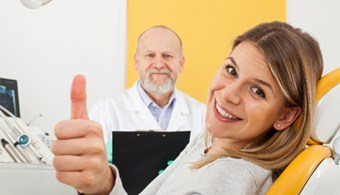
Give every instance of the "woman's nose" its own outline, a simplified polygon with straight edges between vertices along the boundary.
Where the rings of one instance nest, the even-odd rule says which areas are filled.
[[[222,99],[226,102],[230,102],[234,104],[239,104],[241,102],[242,98],[242,93],[241,86],[236,82],[232,83],[224,86],[224,88],[222,90]]]

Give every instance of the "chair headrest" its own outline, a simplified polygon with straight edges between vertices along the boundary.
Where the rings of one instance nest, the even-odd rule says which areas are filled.
[[[311,139],[316,141],[320,143],[329,143],[333,141],[336,137],[340,136],[340,67],[323,76],[318,83],[316,95],[317,105],[314,121],[314,127],[311,132]]]

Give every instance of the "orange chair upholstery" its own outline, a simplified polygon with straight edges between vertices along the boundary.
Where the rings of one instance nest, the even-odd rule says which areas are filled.
[[[317,105],[314,123],[315,129],[311,130],[311,135],[305,150],[300,153],[281,174],[271,187],[266,194],[269,195],[292,194],[340,194],[340,180],[340,166],[336,159],[340,156],[333,150],[335,149],[339,150],[340,142],[340,67],[323,76],[318,83],[316,97]]]

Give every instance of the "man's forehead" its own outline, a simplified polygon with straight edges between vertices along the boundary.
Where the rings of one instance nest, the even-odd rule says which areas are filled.
[[[143,52],[150,51],[148,52],[167,53],[181,53],[181,43],[179,39],[176,34],[170,30],[165,28],[158,27],[150,29],[143,33],[139,39],[137,47],[137,51]]]
[[[146,52],[165,53],[176,53],[180,51],[180,45],[172,41],[164,40],[165,41],[159,40],[160,41],[153,40],[151,41],[142,41],[140,42],[138,50],[143,51],[141,52]]]

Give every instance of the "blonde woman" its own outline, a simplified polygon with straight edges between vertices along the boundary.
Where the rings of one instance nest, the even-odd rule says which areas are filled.
[[[236,38],[231,53],[227,56],[210,85],[208,92],[205,135],[199,136],[187,146],[177,159],[140,194],[264,194],[275,180],[275,176],[281,172],[304,147],[309,135],[313,113],[313,106],[316,84],[321,75],[323,67],[322,56],[317,42],[309,35],[283,22],[271,22],[258,25]],[[57,171],[56,177],[60,181],[72,186],[80,192],[87,194],[126,194],[119,177],[119,172],[114,166],[106,164],[105,148],[101,133],[101,127],[97,123],[87,120],[86,107],[85,80],[83,76],[77,76],[74,81],[72,91],[72,119],[60,122],[56,127],[55,133],[58,140],[53,143],[52,150],[55,154],[54,165]]]

